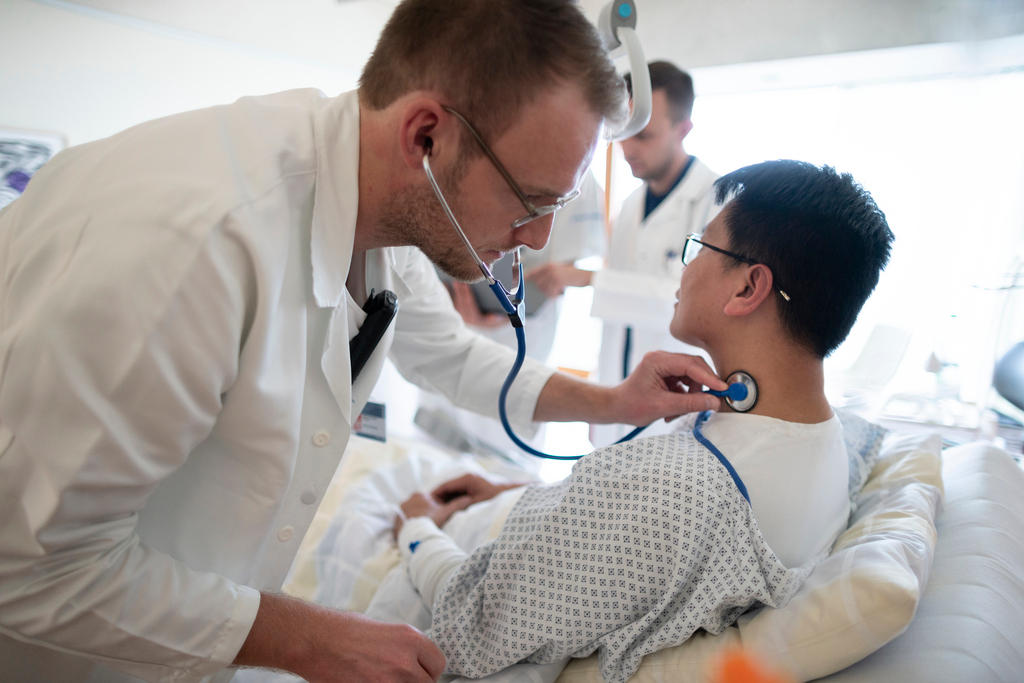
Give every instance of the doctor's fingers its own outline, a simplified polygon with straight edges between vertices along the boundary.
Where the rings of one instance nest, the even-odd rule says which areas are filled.
[[[721,400],[714,396],[700,392],[677,393],[673,392],[666,392],[664,401],[658,403],[661,407],[659,414],[652,419],[665,415],[664,421],[669,422],[685,414],[709,410],[719,411],[721,407]]]
[[[702,357],[693,355],[661,351],[655,351],[645,354],[640,365],[645,365],[653,370],[661,377],[670,380],[677,378],[686,378],[688,387],[690,381],[717,390],[723,390],[727,388],[727,384],[715,374],[713,370]]]
[[[665,383],[667,388],[678,393],[687,393],[693,391],[702,391],[704,385],[700,382],[691,378],[683,376],[684,377],[674,377],[666,379]]]
[[[316,639],[314,650],[316,656],[314,661],[307,660],[305,670],[297,672],[312,683],[340,681],[371,681],[384,683],[436,681],[444,671],[445,659],[438,647],[421,632],[409,625],[378,622],[357,613],[333,613],[335,628],[322,630]]]

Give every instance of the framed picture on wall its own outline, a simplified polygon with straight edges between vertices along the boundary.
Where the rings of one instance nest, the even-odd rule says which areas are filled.
[[[0,209],[18,197],[24,190],[33,174],[49,159],[66,146],[66,141],[63,134],[19,129],[0,126]]]

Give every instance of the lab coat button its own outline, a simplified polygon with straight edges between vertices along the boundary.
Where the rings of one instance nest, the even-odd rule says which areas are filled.
[[[328,445],[330,441],[330,436],[329,432],[321,430],[314,433],[312,438],[312,442],[315,446],[320,447],[324,447]]]
[[[292,537],[294,533],[294,529],[291,525],[287,525],[278,530],[277,537],[280,542],[285,542],[289,541]]]
[[[306,505],[312,505],[317,499],[315,492],[311,491],[306,491],[301,494],[300,499],[301,502]]]

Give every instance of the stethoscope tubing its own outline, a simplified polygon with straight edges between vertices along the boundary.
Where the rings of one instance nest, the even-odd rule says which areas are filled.
[[[521,321],[517,325],[513,322],[517,343],[517,355],[512,367],[503,384],[499,396],[499,414],[502,425],[510,439],[522,450],[537,457],[553,460],[578,460],[586,455],[559,456],[543,452],[527,444],[517,436],[508,418],[506,406],[508,393],[524,362],[526,348],[525,329]],[[614,443],[622,443],[632,439],[650,425],[644,425],[633,430]],[[503,291],[498,298],[505,297]],[[505,307],[505,301],[501,305]]]

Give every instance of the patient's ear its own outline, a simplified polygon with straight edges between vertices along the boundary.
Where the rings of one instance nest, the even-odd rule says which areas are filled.
[[[757,310],[772,293],[774,286],[772,273],[769,267],[763,264],[755,264],[739,269],[745,272],[745,277],[737,279],[737,283],[735,291],[727,302],[723,312],[727,315],[734,316],[748,315]]]

